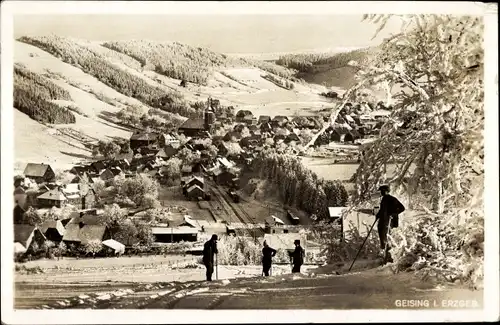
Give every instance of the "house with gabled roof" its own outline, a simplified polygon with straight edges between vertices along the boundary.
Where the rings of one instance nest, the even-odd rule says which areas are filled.
[[[261,115],[258,120],[258,124],[269,123],[271,121],[271,117],[267,115]]]
[[[140,148],[143,147],[147,147],[156,143],[157,143],[158,139],[158,134],[151,132],[143,132],[140,131],[133,133],[130,138],[130,147],[134,153]]]
[[[83,212],[79,212],[79,215],[75,216],[72,217],[67,224],[72,224],[91,225],[103,225],[104,220],[103,222],[102,216],[96,214]]]
[[[107,239],[110,239],[110,234],[105,225],[86,225],[81,223],[79,224],[69,224],[66,226],[64,235],[62,240],[67,243],[82,244],[84,245],[91,241],[99,241],[101,242]]]
[[[40,247],[46,239],[45,237],[37,227],[29,225],[21,224],[14,224],[14,242],[17,248],[15,253],[24,253],[28,251],[32,248],[34,243],[35,243]]]
[[[205,181],[203,177],[199,176],[193,176],[185,182],[187,187],[191,187],[193,185],[197,185],[201,188],[204,189],[205,185]]]
[[[43,208],[50,208],[54,206],[59,208],[63,207],[67,204],[68,200],[61,190],[60,188],[55,188],[53,189],[48,191],[42,194],[37,197],[38,207]]]
[[[204,198],[205,196],[205,190],[196,184],[194,184],[186,189],[186,194],[187,198],[191,200],[199,198]]]
[[[46,221],[41,225],[40,230],[48,240],[50,240],[56,243],[61,242],[65,232],[65,228],[61,221],[62,220],[50,220]]]
[[[89,172],[90,166],[88,165],[76,165],[72,167],[69,172],[76,175],[81,175],[86,174]]]
[[[33,179],[36,183],[51,182],[55,181],[55,174],[53,170],[50,165],[42,163],[38,164],[39,163],[28,163],[23,173],[26,178]]]
[[[196,137],[205,136],[207,131],[204,118],[190,118],[184,122],[178,129],[178,133],[190,137]]]

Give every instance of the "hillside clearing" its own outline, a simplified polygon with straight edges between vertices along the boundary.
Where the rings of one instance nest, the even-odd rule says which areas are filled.
[[[82,155],[86,156],[91,153],[81,148],[79,143],[67,137],[61,136],[56,136],[54,129],[43,125],[31,119],[25,114],[14,109],[14,128],[16,135],[14,138],[14,146],[15,150],[14,155],[14,169],[15,173],[21,173],[23,172],[27,162],[45,163],[49,164],[56,169],[65,169],[69,168],[81,159],[64,154],[61,152],[70,152],[75,155]]]

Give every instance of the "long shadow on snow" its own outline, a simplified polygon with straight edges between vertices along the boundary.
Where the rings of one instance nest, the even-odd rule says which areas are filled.
[[[73,153],[64,151],[60,151],[62,154],[73,157],[77,158],[86,159],[92,159],[94,158],[88,155]]]
[[[101,119],[107,122],[107,123],[101,122],[104,124],[110,127],[112,127],[116,129],[128,132],[134,132],[138,128],[134,128],[124,124],[118,123],[112,118],[116,118],[116,114],[114,113],[106,112],[104,111],[100,113],[99,112],[98,117]]]

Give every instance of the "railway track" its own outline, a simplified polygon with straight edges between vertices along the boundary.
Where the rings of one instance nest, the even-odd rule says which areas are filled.
[[[233,213],[229,203],[224,199],[223,195],[217,187],[213,186],[211,186],[211,188],[214,194],[217,194],[213,196],[217,201],[220,206],[221,206],[227,217],[225,220],[230,223],[232,221],[231,219],[231,215],[235,213]]]
[[[217,193],[220,200],[223,201],[223,206],[229,206],[229,208],[232,212],[241,222],[241,223],[245,225],[245,229],[247,233],[250,237],[256,237],[255,230],[248,227],[248,224],[254,224],[256,223],[253,217],[251,216],[239,206],[233,203],[231,198],[224,190],[217,186],[213,186],[214,191]]]
[[[216,195],[220,201],[224,209],[225,209],[229,216],[234,214],[238,218],[241,223],[245,225],[245,229],[248,234],[251,237],[255,237],[252,235],[254,235],[252,231],[246,226],[248,222],[243,219],[238,212],[231,203],[228,199],[228,196],[217,186],[213,186],[213,190]]]

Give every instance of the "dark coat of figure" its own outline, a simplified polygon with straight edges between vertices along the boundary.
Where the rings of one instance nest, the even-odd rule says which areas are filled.
[[[274,257],[275,256],[277,251],[269,246],[268,246],[266,241],[264,241],[263,246],[264,244],[264,248],[262,250],[263,258],[262,256],[263,272],[265,276],[269,276],[269,272],[271,268],[272,262],[272,257]]]
[[[214,269],[214,255],[218,253],[217,246],[217,242],[218,238],[217,235],[212,235],[211,239],[204,244],[203,257],[203,262],[206,268],[206,277],[207,281],[212,281],[212,276]]]
[[[295,246],[295,250],[291,253],[293,267],[292,269],[292,273],[300,273],[300,269],[303,264],[304,260],[305,251],[304,250],[300,245],[300,240],[295,240],[294,242]]]
[[[389,194],[390,189],[388,185],[384,185],[379,188],[382,196],[382,199],[380,204],[380,208],[376,216],[378,220],[378,230],[381,248],[383,250],[385,250],[384,254],[387,254],[390,249],[389,245],[387,241],[387,236],[390,228],[397,228],[399,225],[399,214],[405,211],[405,207],[403,205],[398,199],[393,196]]]

